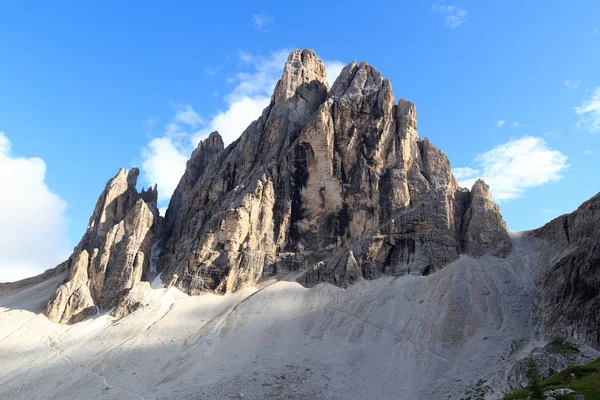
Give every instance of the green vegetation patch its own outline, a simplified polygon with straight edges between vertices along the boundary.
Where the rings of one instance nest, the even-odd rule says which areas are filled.
[[[570,342],[563,339],[555,339],[547,345],[547,348],[550,353],[563,355],[570,354],[576,354],[580,353],[579,347],[575,344]]]
[[[530,393],[536,388],[532,386],[536,386],[543,392],[549,390],[564,388],[574,389],[576,393],[565,395],[557,395],[551,396],[559,400],[573,400],[575,395],[583,395],[585,400],[600,400],[600,357],[590,364],[579,366],[570,366],[566,369],[560,372],[535,383],[530,387],[524,388],[506,395],[503,400],[508,400],[527,399]],[[530,400],[543,400],[547,397],[546,396],[532,396]]]

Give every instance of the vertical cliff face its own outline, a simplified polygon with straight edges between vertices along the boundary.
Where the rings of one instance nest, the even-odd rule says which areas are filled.
[[[157,197],[156,187],[139,193],[134,189],[139,172],[136,168],[129,171],[121,169],[107,184],[97,203],[86,232],[68,261],[69,275],[67,281],[59,287],[51,298],[46,308],[46,315],[50,320],[61,323],[76,322],[96,312],[110,309],[116,305],[124,295],[141,280],[143,272],[147,268],[157,215],[156,203]]]
[[[481,179],[475,182],[470,192],[470,199],[468,208],[463,219],[462,233],[463,247],[466,253],[476,257],[482,256],[486,251],[490,251],[495,255],[504,257],[511,251],[510,240],[507,232],[505,223],[501,216],[499,208],[492,200],[491,192],[489,186]]]
[[[168,209],[159,268],[166,281],[191,294],[207,290],[224,293],[254,284],[261,276],[296,270],[306,271],[299,281],[309,285],[322,281],[330,281],[343,286],[361,276],[373,278],[383,274],[430,274],[457,258],[460,254],[505,256],[512,246],[498,209],[491,201],[487,192],[477,186],[472,194],[458,186],[446,156],[426,139],[419,139],[415,106],[404,99],[395,103],[391,85],[376,69],[365,63],[352,63],[345,67],[331,89],[328,88],[324,65],[311,50],[296,50],[290,54],[270,103],[260,118],[251,124],[237,141],[221,151],[217,132],[202,142],[192,158]]]
[[[600,348],[600,193],[585,202],[574,212],[557,218],[543,227],[531,232],[535,236],[546,240],[548,244],[546,251],[546,262],[538,283],[540,291],[541,329],[542,335],[549,339],[570,337],[584,342],[596,348]]]

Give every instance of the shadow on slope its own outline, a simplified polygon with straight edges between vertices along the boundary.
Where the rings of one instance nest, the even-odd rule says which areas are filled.
[[[248,288],[227,296],[205,295],[190,298],[173,288],[154,290],[152,304],[119,320],[103,315],[69,326],[53,325],[43,316],[13,309],[0,313],[2,336],[0,349],[4,369],[0,372],[0,397],[19,399],[62,397],[156,399],[196,398],[216,399],[311,398],[339,399],[356,398],[459,398],[472,387],[483,381],[492,398],[499,398],[513,383],[505,376],[515,361],[527,356],[536,335],[534,271],[538,264],[540,240],[527,237],[514,237],[515,251],[506,259],[487,257],[477,260],[464,256],[439,272],[426,277],[408,276],[359,281],[346,290],[324,283],[308,290],[297,283],[281,281],[260,290]]]

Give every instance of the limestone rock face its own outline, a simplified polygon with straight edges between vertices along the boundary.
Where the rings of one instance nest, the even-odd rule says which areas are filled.
[[[324,65],[311,50],[296,50],[290,54],[270,103],[261,116],[246,129],[238,140],[224,149],[216,132],[202,142],[192,156],[167,212],[159,265],[164,280],[191,294],[207,291],[226,293],[254,284],[263,276],[295,271],[304,272],[298,280],[308,286],[326,280],[344,287],[363,277],[371,279],[381,275],[422,274],[433,273],[465,253],[478,257],[484,254],[505,256],[511,247],[504,223],[484,184],[479,184],[472,195],[457,184],[446,156],[426,139],[419,139],[415,105],[402,99],[396,103],[390,82],[373,67],[365,63],[349,63],[329,90]]]
[[[542,272],[539,280],[541,320],[541,334],[549,339],[570,337],[584,342],[595,348],[600,348],[600,193],[584,203],[574,212],[557,218],[531,233],[548,241],[546,266]]]
[[[68,261],[69,275],[68,280],[58,288],[46,307],[46,315],[52,321],[61,323],[76,322],[99,311],[107,310],[117,305],[123,295],[139,282],[148,264],[153,235],[158,214],[156,206],[157,194],[156,187],[139,193],[134,189],[139,172],[136,168],[129,171],[121,169],[107,184],[97,203],[86,232]]]
[[[471,190],[470,195],[470,204],[465,215],[463,225],[463,239],[465,252],[475,257],[480,257],[487,251],[491,254],[500,257],[505,257],[511,249],[511,241],[506,229],[505,223],[501,216],[499,208],[493,201],[489,187],[482,179],[476,181]],[[499,229],[500,226],[505,229]]]
[[[123,317],[150,303],[150,299],[151,285],[146,281],[142,282],[139,282],[126,292],[120,299],[112,314],[114,317],[119,318]]]

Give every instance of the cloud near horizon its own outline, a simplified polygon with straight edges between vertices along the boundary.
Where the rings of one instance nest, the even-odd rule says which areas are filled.
[[[14,281],[38,274],[57,265],[68,258],[71,247],[67,237],[66,201],[51,191],[45,183],[46,165],[42,159],[36,157],[28,158],[11,156],[11,142],[4,133],[0,131],[0,179],[5,196],[0,196],[0,264],[0,282]]]
[[[250,123],[258,118],[270,102],[271,96],[277,82],[279,80],[290,50],[285,49],[271,53],[269,56],[259,56],[243,51],[238,52],[238,57],[246,71],[238,73],[227,81],[234,86],[223,98],[226,107],[208,118],[203,118],[189,105],[172,104],[175,109],[175,114],[171,121],[167,124],[161,137],[153,138],[142,150],[142,169],[144,182],[148,185],[158,184],[159,203],[163,208],[170,198],[185,170],[186,163],[191,153],[200,141],[214,131],[219,131],[226,146],[239,138]],[[345,65],[338,61],[326,61],[329,82],[333,83]]]
[[[490,186],[493,198],[497,201],[506,201],[521,197],[527,189],[562,179],[564,171],[568,168],[567,157],[559,151],[550,149],[542,138],[526,136],[519,139],[509,141],[479,155],[475,159],[478,168],[465,167],[453,169],[453,173],[461,186],[471,188],[476,180],[482,178]]]

